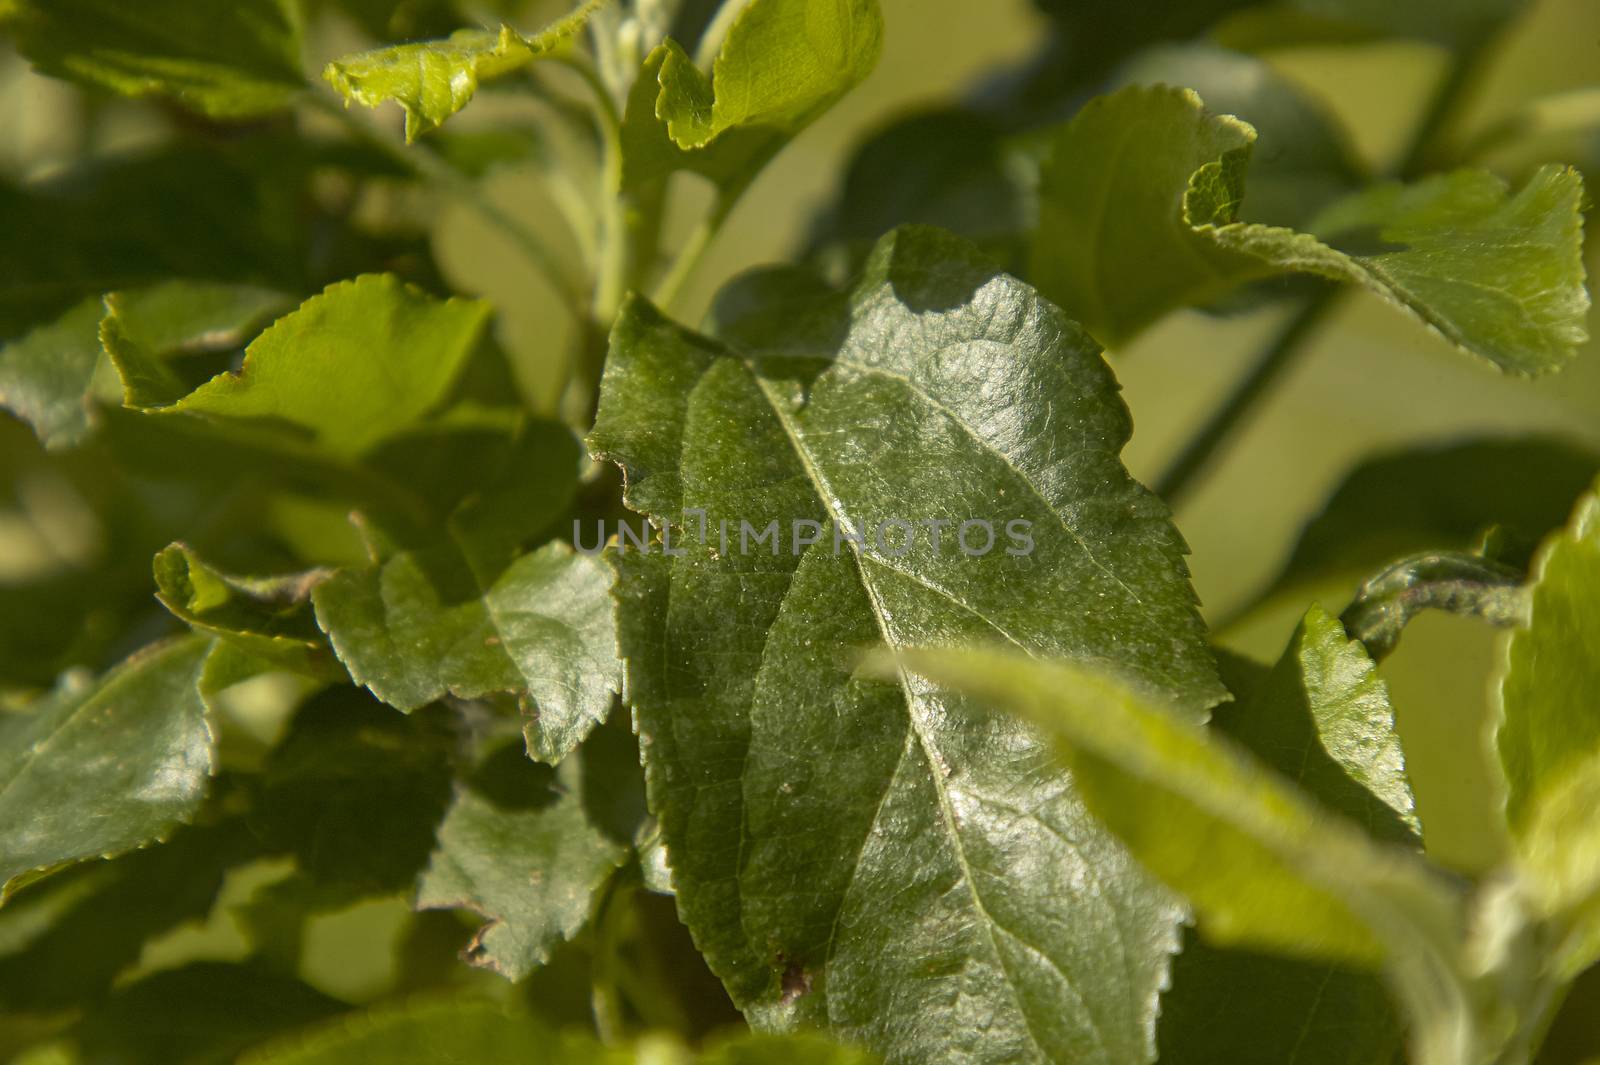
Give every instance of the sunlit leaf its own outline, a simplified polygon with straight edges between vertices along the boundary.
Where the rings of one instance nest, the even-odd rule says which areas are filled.
[[[1221,695],[1196,617],[1178,539],[1161,504],[1127,475],[1117,457],[1130,426],[1098,349],[1069,320],[957,238],[913,227],[887,237],[850,293],[835,292],[796,270],[756,274],[724,293],[715,315],[717,341],[677,327],[642,300],[628,304],[615,331],[591,447],[625,467],[629,505],[669,527],[673,553],[618,550],[621,643],[650,786],[680,910],[712,967],[759,1028],[825,1023],[842,1037],[904,1061],[959,1055],[974,1061],[1136,1061],[1150,1057],[1156,995],[1180,915],[1087,816],[1070,782],[1028,730],[909,677],[888,684],[857,674],[854,647],[1000,638],[1045,652],[1083,654],[1124,664],[1198,715]],[[946,520],[938,547],[925,525],[906,538],[882,522]],[[775,527],[775,542],[740,547],[740,522]],[[1033,548],[1007,539],[1007,521],[1031,522]],[[797,520],[816,523],[814,543],[796,543]],[[994,522],[995,544],[968,527],[967,520]]]
[[[1358,284],[1408,311],[1457,346],[1516,374],[1535,374],[1558,369],[1587,337],[1585,318],[1589,304],[1582,255],[1582,180],[1573,169],[1545,166],[1514,193],[1487,171],[1461,170],[1406,185],[1384,183],[1336,201],[1304,224],[1305,232],[1239,221],[1255,130],[1240,120],[1211,114],[1191,90],[1133,87],[1094,100],[1058,132],[1044,174],[1033,270],[1040,288],[1109,344],[1120,345],[1174,307],[1211,302],[1244,282],[1293,271]]]
[[[196,685],[209,640],[191,637],[146,648],[94,683],[70,679],[28,712],[0,717],[0,901],[28,874],[88,858],[114,855],[163,838],[197,811],[213,768],[213,738]]]

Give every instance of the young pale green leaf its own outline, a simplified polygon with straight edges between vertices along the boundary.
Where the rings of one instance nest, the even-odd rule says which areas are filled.
[[[1600,494],[1585,494],[1568,526],[1544,546],[1533,568],[1530,613],[1526,626],[1508,637],[1498,694],[1502,713],[1496,740],[1507,783],[1507,816],[1531,890],[1549,915],[1575,924],[1581,943],[1574,971],[1593,960],[1600,946],[1600,840],[1593,823],[1594,798],[1600,791],[1600,715],[1595,714],[1594,693],[1600,689],[1600,670],[1593,651],[1600,639]]]
[[[1513,195],[1499,179],[1484,171],[1457,171],[1408,185],[1384,184],[1339,200],[1306,223],[1306,232],[1238,221],[1255,131],[1237,118],[1209,114],[1192,90],[1132,87],[1093,100],[1057,134],[1042,180],[1040,222],[1034,253],[1034,274],[1042,289],[1111,345],[1121,344],[1176,306],[1209,302],[1248,281],[1293,271],[1358,284],[1409,311],[1461,349],[1482,356],[1509,373],[1534,374],[1559,368],[1586,338],[1587,295],[1582,257],[1582,179],[1573,170],[1546,166]]]
[[[1347,637],[1338,621],[1315,606],[1301,622],[1279,662],[1239,704],[1218,710],[1216,727],[1328,808],[1362,825],[1370,837],[1411,845],[1419,844],[1413,799],[1385,687],[1361,645]],[[1163,995],[1159,1039],[1162,1061],[1175,1064],[1215,1062],[1309,1064],[1389,1061],[1399,1049],[1402,1031],[1376,975],[1329,962],[1300,960],[1218,948],[1191,936],[1174,966],[1171,989]]]
[[[586,812],[576,759],[563,762],[558,780],[548,768],[530,761],[519,745],[501,748],[472,779],[459,786],[452,806],[438,830],[438,844],[419,882],[416,905],[419,910],[468,908],[489,920],[466,948],[465,958],[517,982],[548,960],[552,948],[571,937],[588,921],[596,893],[627,856],[628,849],[594,826]]]
[[[772,154],[870,74],[882,50],[883,23],[877,0],[748,0],[722,43],[709,80],[677,43],[669,39],[649,54],[625,104],[623,127],[623,188],[638,190],[680,168],[702,173],[723,188],[740,189]]]
[[[1406,1014],[1412,1060],[1429,1065],[1483,1060],[1500,1036],[1480,1029],[1472,974],[1460,944],[1467,910],[1462,890],[1408,849],[1377,843],[1226,738],[1204,729],[1145,688],[1071,661],[1046,662],[997,651],[923,650],[901,657],[901,667],[963,689],[1032,720],[1051,733],[1081,792],[1096,816],[1122,839],[1145,867],[1185,894],[1197,911],[1200,931],[1216,944],[1240,946],[1382,972]]]
[[[525,728],[530,754],[553,764],[572,750],[608,714],[618,681],[614,608],[610,594],[612,574],[603,562],[557,542],[515,560],[485,586],[462,563],[455,545],[399,554],[367,571],[341,571],[312,593],[318,620],[353,678],[389,704],[409,712],[448,693],[467,699],[505,692],[517,696],[527,717]]]
[[[93,684],[65,684],[30,712],[0,718],[0,902],[28,875],[84,859],[114,855],[163,838],[198,809],[213,768],[213,739],[196,683],[210,641],[191,636],[145,649]]]
[[[1093,343],[1061,313],[950,234],[910,227],[885,238],[852,291],[840,294],[798,270],[753,275],[718,301],[718,341],[683,330],[635,299],[615,327],[591,449],[624,466],[629,504],[668,529],[673,553],[618,550],[621,642],[654,811],[666,842],[679,909],[711,966],[758,1027],[817,1024],[897,1060],[1137,1062],[1150,1058],[1155,1004],[1182,913],[1089,818],[1071,782],[1030,731],[1004,716],[980,714],[956,693],[907,677],[892,685],[859,674],[853,647],[1004,638],[1044,653],[1078,653],[1122,664],[1198,716],[1221,696],[1182,561],[1184,548],[1162,504],[1129,477],[1117,457],[1131,429],[1113,380]],[[1031,522],[1031,546],[1008,538],[1007,522]],[[995,543],[986,538],[966,521],[993,523]],[[750,540],[773,522],[773,540]]]
[[[1202,932],[1214,941],[1376,969],[1402,944],[1452,943],[1462,910],[1455,889],[1405,850],[1372,842],[1352,823],[1322,807],[1232,741],[1216,737],[1141,688],[1069,662],[1039,662],[1000,652],[927,650],[906,655],[905,667],[1017,712],[1052,733],[1092,811],[1126,843],[1140,861],[1194,903]]]
[[[438,127],[472,101],[481,81],[508,74],[539,58],[565,53],[593,14],[607,0],[584,0],[581,6],[537,34],[526,36],[504,25],[497,33],[481,30],[462,30],[444,40],[397,45],[352,55],[330,63],[323,76],[348,102],[355,101],[372,109],[389,100],[399,103],[406,113],[406,138],[408,142]]]
[[[315,624],[309,605],[311,589],[330,574],[328,570],[310,570],[302,573],[266,578],[250,578],[227,575],[206,564],[186,545],[177,542],[156,555],[153,564],[158,600],[173,614],[199,632],[219,637],[252,657],[281,668],[331,682],[340,682],[349,679]]]
[[[220,5],[204,0],[145,0],[134,9],[115,0],[0,0],[0,25],[40,72],[133,97],[160,95],[216,118],[248,118],[287,108],[305,85],[300,66],[301,28],[298,7],[290,0],[236,0]]]
[[[716,57],[709,81],[681,48],[670,47],[659,74],[661,93],[655,110],[675,143],[682,149],[702,148],[731,128],[768,127],[791,136],[871,73],[882,50],[883,22],[876,0],[749,0],[733,24]]]
[[[1514,833],[1520,836],[1539,803],[1542,790],[1560,783],[1568,773],[1600,752],[1600,715],[1594,714],[1592,696],[1600,682],[1600,666],[1591,652],[1600,636],[1600,497],[1591,491],[1582,498],[1568,526],[1546,543],[1535,562],[1531,578],[1531,608],[1527,626],[1509,636],[1499,690],[1502,718],[1496,739],[1508,786],[1507,816]]]
[[[228,419],[270,419],[302,429],[333,456],[351,460],[406,429],[439,405],[477,343],[490,311],[485,303],[461,299],[437,300],[389,275],[369,275],[335,284],[268,328],[249,345],[240,371],[220,374],[186,395],[148,408],[159,413],[193,413]],[[162,392],[147,360],[136,378],[144,390]]]
[[[80,444],[92,431],[92,389],[101,351],[98,329],[104,311],[100,298],[94,297],[78,303],[58,319],[36,328],[27,334],[0,347],[0,404],[28,423],[47,447],[56,448]]]

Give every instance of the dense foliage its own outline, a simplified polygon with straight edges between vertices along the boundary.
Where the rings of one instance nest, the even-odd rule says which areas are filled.
[[[1595,87],[1572,89],[1476,129],[1463,110],[1525,12],[1521,0],[1040,0],[1041,53],[961,104],[903,118],[863,142],[798,260],[733,276],[698,323],[683,321],[697,274],[734,208],[791,141],[871,75],[897,24],[871,0],[588,0],[542,24],[521,4],[415,0],[0,0],[0,26],[34,73],[73,83],[85,125],[113,111],[144,123],[133,148],[86,147],[59,167],[0,182],[0,402],[15,416],[0,427],[0,1056],[30,1063],[599,1062],[1514,1065],[1600,1055],[1581,1027],[1600,941],[1600,461],[1585,443],[1532,435],[1375,457],[1351,473],[1250,610],[1290,606],[1297,621],[1275,663],[1224,650],[1202,616],[1174,512],[1350,292],[1377,297],[1492,373],[1525,378],[1564,370],[1586,342],[1583,155],[1551,162],[1552,132],[1600,138]],[[1425,609],[1502,630],[1491,733],[1454,748],[1495,788],[1477,832],[1501,858],[1470,869],[1440,856],[1407,765],[1428,755],[1400,728],[1380,666]],[[1134,423],[1107,358],[1182,308],[1274,320],[1278,333],[1151,490],[1123,464]],[[1439,68],[1393,163],[1374,168],[1328,101],[1273,63],[1291,49],[1424,51]],[[490,301],[451,283],[427,224],[449,210],[513,252],[575,324],[543,332],[531,372]],[[539,175],[539,212],[509,206],[492,183],[508,167]]]

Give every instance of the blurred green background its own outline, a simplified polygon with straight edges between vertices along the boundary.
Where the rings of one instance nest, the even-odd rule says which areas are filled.
[[[1559,434],[1600,447],[1600,346],[1592,342],[1566,372],[1536,381],[1511,380],[1453,350],[1377,298],[1359,293],[1347,301],[1177,516],[1191,547],[1194,581],[1211,619],[1228,618],[1281,567],[1299,531],[1351,467],[1365,457],[1404,446],[1496,434]],[[884,57],[871,79],[789,146],[736,210],[696,282],[687,305],[697,312],[726,278],[750,265],[795,258],[815,217],[836,193],[843,165],[861,139],[910,110],[960,98],[982,79],[1031,58],[1045,38],[1044,21],[1028,0],[883,0],[888,30]],[[1478,758],[1498,640],[1493,630],[1456,618],[1429,615],[1409,629],[1400,650],[1381,667],[1391,687],[1431,847],[1445,863],[1472,870],[1493,862],[1502,844],[1477,832],[1494,797]],[[1180,312],[1112,358],[1137,428],[1126,458],[1136,475],[1150,482],[1247,366],[1285,312],[1280,306],[1229,318]],[[532,402],[553,411],[572,323],[558,299],[499,236],[465,211],[397,196],[365,206],[377,212],[411,213],[430,228],[438,257],[453,287],[490,298],[501,313],[498,328]],[[1442,52],[1426,44],[1303,47],[1268,54],[1272,63],[1342,117],[1359,151],[1378,171],[1399,152],[1445,63]],[[122,151],[167,135],[166,121],[144,106],[87,97],[72,87],[34,76],[14,56],[0,57],[0,170],[17,182],[46,176],[84,155]],[[1600,4],[1593,0],[1539,0],[1511,34],[1467,110],[1467,128],[1486,126],[1534,97],[1600,82]],[[314,937],[319,952],[305,962],[329,992],[357,997],[384,986],[394,959],[367,947],[392,935],[406,908],[393,899],[338,916],[340,934]],[[1305,603],[1256,614],[1219,633],[1219,641],[1260,659],[1275,658]],[[557,240],[561,232],[535,171],[502,170],[490,178],[494,197]],[[0,514],[0,579],[24,565],[40,534],[8,485]],[[1520,179],[1535,156],[1592,164],[1600,155],[1591,134],[1539,143],[1534,150],[1491,160],[1508,178]],[[309,67],[366,43],[355,27],[330,18],[317,24]],[[526,98],[487,96],[458,119],[464,129],[525,115]],[[160,948],[188,956],[197,947],[226,954],[227,929],[190,929]],[[1330,610],[1342,608],[1354,585],[1342,578],[1317,593]],[[534,26],[563,6],[538,2],[517,15],[519,25]],[[676,193],[685,223],[703,192],[687,184]],[[389,108],[372,120],[397,129],[398,112]]]

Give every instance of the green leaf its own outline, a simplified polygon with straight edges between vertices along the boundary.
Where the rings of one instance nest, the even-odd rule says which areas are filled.
[[[315,695],[298,710],[287,735],[265,763],[251,826],[272,847],[292,853],[311,883],[351,897],[409,889],[434,845],[435,831],[450,801],[450,748],[454,739],[433,715],[402,716],[359,690],[342,685]]]
[[[528,1061],[564,1065],[628,1065],[633,1056],[621,1050],[607,1051],[583,1036],[557,1036],[531,1017],[486,1000],[459,998],[382,1007],[349,1019],[340,1019],[307,1034],[292,1036],[255,1051],[240,1059],[242,1065],[435,1065],[443,1061],[490,1063]]]
[[[604,0],[584,0],[581,6],[537,34],[528,37],[503,24],[497,33],[481,30],[461,30],[444,40],[411,43],[376,49],[334,61],[324,70],[324,77],[348,102],[355,101],[372,109],[389,100],[399,103],[406,112],[406,141],[438,128],[476,95],[480,81],[506,75],[539,58],[564,54]]]
[[[1201,42],[1151,47],[1140,52],[1117,71],[1111,87],[1162,84],[1190,88],[1199,94],[1213,113],[1235,116],[1248,123],[1260,135],[1264,149],[1251,157],[1248,175],[1248,195],[1238,207],[1244,221],[1283,226],[1302,226],[1324,206],[1366,183],[1366,175],[1345,131],[1320,102],[1304,93],[1264,60]]]
[[[1181,913],[1088,818],[1072,786],[1031,733],[1005,718],[972,713],[956,694],[909,679],[891,685],[857,674],[854,648],[1000,636],[1044,653],[1078,653],[1124,664],[1198,715],[1221,696],[1182,561],[1183,547],[1162,504],[1130,478],[1116,458],[1131,428],[1110,374],[1090,339],[1055,309],[951,235],[911,227],[885,238],[851,293],[834,292],[797,270],[758,273],[724,293],[716,313],[720,342],[680,329],[639,299],[628,303],[614,332],[591,449],[624,466],[628,504],[669,529],[675,555],[626,549],[616,555],[627,690],[640,731],[653,813],[660,819],[681,914],[737,1004],[763,1029],[811,1022],[896,1059],[1136,1061],[1150,1056],[1155,1001]],[[892,530],[885,550],[856,548],[849,537],[891,519],[946,521],[938,547],[923,526],[909,551]],[[959,545],[960,522],[993,521],[997,543],[970,558]],[[775,544],[739,547],[740,523],[780,525]],[[1033,551],[1007,539],[1006,521],[1032,522]],[[815,521],[816,544],[796,545],[797,520]],[[705,509],[705,529],[684,508]]]
[[[682,149],[702,148],[729,130],[744,127],[767,127],[792,136],[872,72],[882,50],[883,22],[876,0],[750,0],[735,20],[715,59],[709,80],[682,49],[670,44],[658,78],[662,90],[655,109],[675,143]]]
[[[116,989],[109,999],[88,1012],[74,1033],[87,1061],[114,1061],[131,1065],[205,1065],[235,1061],[240,1053],[264,1040],[333,1017],[348,1009],[347,1005],[290,976],[278,975],[257,964],[196,961],[177,968],[159,971]]]
[[[116,318],[125,338],[167,358],[240,348],[250,340],[260,328],[294,307],[295,299],[282,292],[256,285],[186,280],[165,282],[106,295],[106,315]]]
[[[161,360],[168,357],[220,350],[241,345],[247,334],[286,307],[287,297],[270,289],[230,284],[174,281],[83,300],[60,318],[0,347],[0,403],[31,424],[47,448],[82,444],[97,423],[95,402],[115,401],[115,386],[105,388],[101,374],[103,317],[116,318],[115,337],[140,344],[139,363],[125,366],[112,356],[126,383],[131,374],[149,383],[148,394],[185,391]]]
[[[29,875],[84,859],[114,855],[164,838],[198,810],[213,768],[213,738],[196,685],[209,642],[192,636],[144,649],[93,684],[68,681],[31,711],[0,720],[0,902]]]
[[[906,660],[916,672],[975,693],[1050,730],[1094,813],[1124,840],[1140,861],[1194,903],[1202,931],[1212,941],[1375,968],[1389,951],[1372,922],[1397,923],[1391,896],[1411,895],[1442,915],[1455,911],[1454,897],[1423,866],[1400,850],[1377,848],[1349,823],[1312,803],[1280,776],[1230,742],[1208,735],[1195,721],[1131,685],[1065,662],[1035,663],[1000,652],[918,651]]]
[[[1600,455],[1574,443],[1553,438],[1532,437],[1523,439],[1482,439],[1389,452],[1364,461],[1347,475],[1302,532],[1286,564],[1269,586],[1256,596],[1251,610],[1269,602],[1303,601],[1320,589],[1331,588],[1334,594],[1353,592],[1358,582],[1396,558],[1430,550],[1467,549],[1491,527],[1531,548],[1566,521],[1573,501],[1600,474]],[[1539,477],[1526,476],[1528,470],[1539,470]]]
[[[623,188],[637,190],[679,168],[702,173],[724,189],[741,189],[776,151],[870,74],[882,50],[883,23],[877,0],[748,0],[722,43],[709,79],[675,41],[669,39],[649,54],[625,104],[623,127]]]
[[[1349,637],[1339,620],[1314,605],[1299,625],[1277,665],[1253,695],[1240,706],[1219,711],[1218,727],[1330,808],[1358,823],[1374,838],[1402,844],[1417,844],[1421,833],[1385,683],[1361,643]]]
[[[1191,930],[1172,966],[1172,988],[1162,996],[1159,1030],[1159,1061],[1166,1065],[1368,1065],[1401,1061],[1402,1031],[1383,984],[1371,974],[1336,965],[1212,947]]]
[[[156,554],[153,565],[158,598],[166,608],[197,631],[222,638],[250,656],[282,668],[334,683],[348,679],[316,625],[309,607],[310,589],[329,574],[325,569],[268,578],[245,578],[227,575],[206,564],[186,545],[177,543]]]
[[[1514,831],[1521,831],[1543,787],[1558,783],[1564,774],[1600,750],[1600,717],[1593,712],[1590,696],[1600,678],[1591,650],[1600,631],[1600,499],[1592,491],[1583,497],[1567,527],[1547,541],[1533,567],[1530,617],[1526,628],[1509,636],[1499,694],[1503,716],[1497,739],[1508,782],[1507,814]]]
[[[1144,688],[1070,662],[1041,662],[1002,652],[925,650],[902,657],[916,673],[968,690],[1048,729],[1093,812],[1125,842],[1141,863],[1187,897],[1197,910],[1200,932],[1217,945],[1234,945],[1383,971],[1410,1012],[1415,1061],[1476,1061],[1464,965],[1456,946],[1465,911],[1457,888],[1407,850],[1370,841],[1353,823],[1313,801],[1234,742],[1213,734]]]
[[[614,610],[609,591],[613,577],[603,562],[552,543],[513,562],[485,588],[462,566],[453,548],[401,553],[369,571],[343,571],[317,588],[313,595],[319,622],[353,677],[383,700],[407,712],[450,693],[467,699],[505,692],[518,697],[528,718],[525,728],[530,754],[552,764],[572,750],[609,711],[617,680]]]
[[[1209,114],[1192,90],[1133,87],[1093,100],[1057,134],[1043,177],[1033,272],[1041,288],[1110,345],[1120,345],[1175,306],[1210,302],[1246,281],[1293,271],[1361,285],[1408,311],[1456,345],[1516,374],[1535,374],[1560,368],[1587,337],[1584,322],[1589,302],[1582,258],[1582,180],[1574,170],[1545,166],[1512,195],[1498,178],[1484,171],[1456,171],[1407,185],[1382,184],[1339,200],[1306,223],[1305,232],[1238,221],[1255,131],[1237,118]]]
[[[629,850],[603,833],[589,819],[576,775],[577,761],[564,761],[559,782],[550,768],[531,762],[519,744],[500,748],[458,792],[438,832],[438,844],[418,885],[417,909],[468,908],[489,920],[468,945],[465,957],[516,982],[547,961],[554,946],[571,937],[588,921],[596,893],[626,857]]]
[[[703,1065],[873,1065],[878,1059],[861,1049],[839,1045],[816,1035],[806,1034],[775,1035],[762,1033],[746,1033],[716,1042],[697,1060]]]
[[[212,908],[228,869],[255,855],[254,841],[238,820],[225,819],[218,824],[179,828],[167,843],[128,854],[110,862],[84,863],[23,889],[5,906],[5,921],[27,920],[30,910],[49,912],[49,920],[34,937],[0,946],[0,1004],[8,1011],[43,1013],[76,1008],[103,997],[119,974],[138,961],[146,942],[187,921],[203,921]]]
[[[3,0],[0,4],[0,24],[39,71],[131,97],[158,95],[217,118],[247,118],[286,109],[305,86],[300,67],[301,27],[297,8],[288,0],[239,0],[220,6],[205,0],[148,0],[133,10],[115,0]]]
[[[557,1034],[535,1018],[487,1000],[462,996],[381,1007],[356,1017],[337,1020],[309,1034],[288,1038],[243,1057],[240,1065],[437,1065],[441,1062],[538,1062],[544,1065],[750,1065],[871,1065],[875,1059],[860,1050],[842,1047],[813,1035],[777,1036],[749,1033],[714,1040],[702,1055],[690,1052],[672,1034],[648,1035],[631,1045],[603,1046],[588,1036],[571,1031]]]
[[[1033,191],[1025,179],[1028,169],[1024,154],[997,119],[977,112],[953,107],[912,114],[882,129],[857,148],[847,168],[838,199],[816,230],[808,258],[816,262],[842,242],[852,268],[857,268],[881,235],[902,224],[936,225],[973,241],[1008,268],[1026,264],[1027,233],[1031,229]]]
[[[150,408],[161,413],[194,413],[229,419],[273,419],[305,430],[322,447],[339,458],[352,459],[406,429],[440,404],[477,343],[490,311],[485,303],[460,299],[439,301],[389,275],[369,275],[335,284],[271,326],[248,346],[241,370],[221,373],[185,396]]]
[[[1216,727],[1331,810],[1344,814],[1378,839],[1416,846],[1420,828],[1386,689],[1361,644],[1349,638],[1337,620],[1314,606],[1301,622],[1276,666],[1239,705],[1219,709]],[[1159,1038],[1162,1062],[1228,1062],[1266,1065],[1388,1061],[1398,1052],[1402,1035],[1381,983],[1373,974],[1344,966],[1217,948],[1191,935],[1174,966],[1171,989],[1163,996]]]
[[[37,327],[23,337],[0,346],[0,404],[31,425],[41,441],[49,448],[79,445],[92,430],[92,387],[101,353],[98,329],[103,310],[100,298],[91,298],[78,303],[59,319]]]

